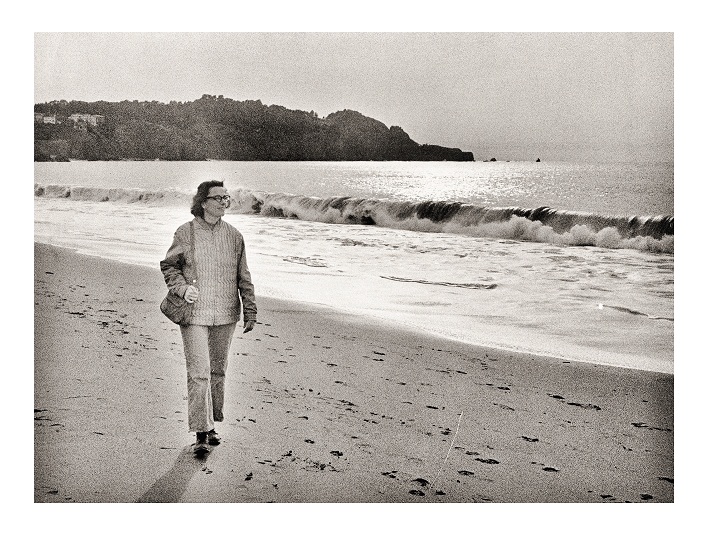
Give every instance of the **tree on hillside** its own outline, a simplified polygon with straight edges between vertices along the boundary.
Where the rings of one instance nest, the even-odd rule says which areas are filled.
[[[112,102],[54,101],[35,105],[35,112],[67,118],[72,114],[104,115],[106,121],[78,133],[70,122],[55,126],[35,123],[35,141],[65,140],[69,144],[71,157],[78,159],[144,159],[189,160],[217,159],[240,160],[473,160],[473,155],[454,148],[417,144],[399,127],[388,128],[380,121],[346,109],[321,118],[313,111],[291,110],[278,105],[265,105],[259,100],[236,101],[232,99],[204,94],[201,98],[191,102],[128,101]]]

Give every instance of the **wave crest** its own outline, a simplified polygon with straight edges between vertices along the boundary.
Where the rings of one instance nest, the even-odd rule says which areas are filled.
[[[513,207],[499,208],[478,206],[456,202],[433,201],[417,202],[341,197],[320,198],[280,193],[269,193],[238,189],[234,193],[234,211],[328,223],[372,225],[417,231],[454,233],[478,237],[489,237],[539,242],[570,246],[596,246],[606,248],[625,248],[658,252],[673,253],[674,218],[670,216],[608,216],[582,212],[565,211],[547,207],[531,209]]]
[[[543,207],[530,209],[515,207],[486,207],[458,202],[434,201],[415,202],[345,197],[322,198],[309,196],[233,189],[230,213],[253,214],[335,224],[361,224],[416,231],[460,234],[476,237],[487,237],[548,243],[557,245],[631,249],[673,254],[674,246],[674,218],[670,216],[609,216]],[[35,185],[35,196],[101,202],[144,203],[154,205],[190,205],[192,195],[170,190],[117,189],[53,185]]]

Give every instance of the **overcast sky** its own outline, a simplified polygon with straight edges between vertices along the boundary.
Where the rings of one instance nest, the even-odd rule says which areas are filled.
[[[353,109],[387,124],[401,126],[415,141],[472,150],[477,158],[567,160],[673,159],[674,53],[672,33],[183,33],[35,33],[35,103],[57,100],[110,101],[132,100],[191,101],[206,93],[241,100],[250,99],[318,113],[321,117],[341,109]]]

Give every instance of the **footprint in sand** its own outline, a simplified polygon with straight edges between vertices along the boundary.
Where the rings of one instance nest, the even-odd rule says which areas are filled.
[[[569,405],[579,407],[584,409],[593,410],[601,410],[601,408],[594,404],[588,403],[566,402]],[[552,398],[559,400],[566,400],[562,395],[547,394]]]
[[[460,470],[459,469],[458,474],[465,476],[473,476],[474,474],[474,472],[466,470]]]
[[[420,486],[424,487],[426,487],[430,484],[429,483],[426,479],[421,478],[417,478],[412,480],[412,482],[417,482]]]
[[[593,404],[585,404],[570,402],[568,402],[568,405],[580,407],[584,409],[595,410],[600,410],[602,409],[598,406]]]
[[[521,438],[526,441],[531,442],[538,442],[539,440],[538,438],[534,438],[525,436],[522,436]]]
[[[411,490],[408,492],[412,495],[417,496],[425,496],[425,493],[419,490]]]
[[[673,431],[669,428],[666,428],[652,427],[642,422],[635,422],[631,424],[638,428],[646,428],[650,430],[663,431],[669,432]]]
[[[493,405],[497,406],[504,410],[511,411],[515,411],[515,409],[509,406],[502,404],[494,403]]]
[[[494,459],[488,458],[490,459],[476,458],[474,459],[477,461],[487,464],[499,464],[500,462]]]

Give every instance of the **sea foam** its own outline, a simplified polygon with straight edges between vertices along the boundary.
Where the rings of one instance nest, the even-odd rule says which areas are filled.
[[[268,217],[291,218],[307,221],[335,224],[359,224],[432,233],[451,233],[477,237],[508,239],[571,246],[594,246],[612,249],[630,249],[673,254],[674,246],[674,216],[612,216],[550,208],[488,207],[452,201],[426,201],[418,202],[344,196],[324,198],[284,193],[272,193],[238,188],[231,189],[232,204],[228,212],[240,214],[258,214]],[[190,204],[191,194],[174,190],[129,189],[35,184],[35,196],[83,201],[177,206]]]

